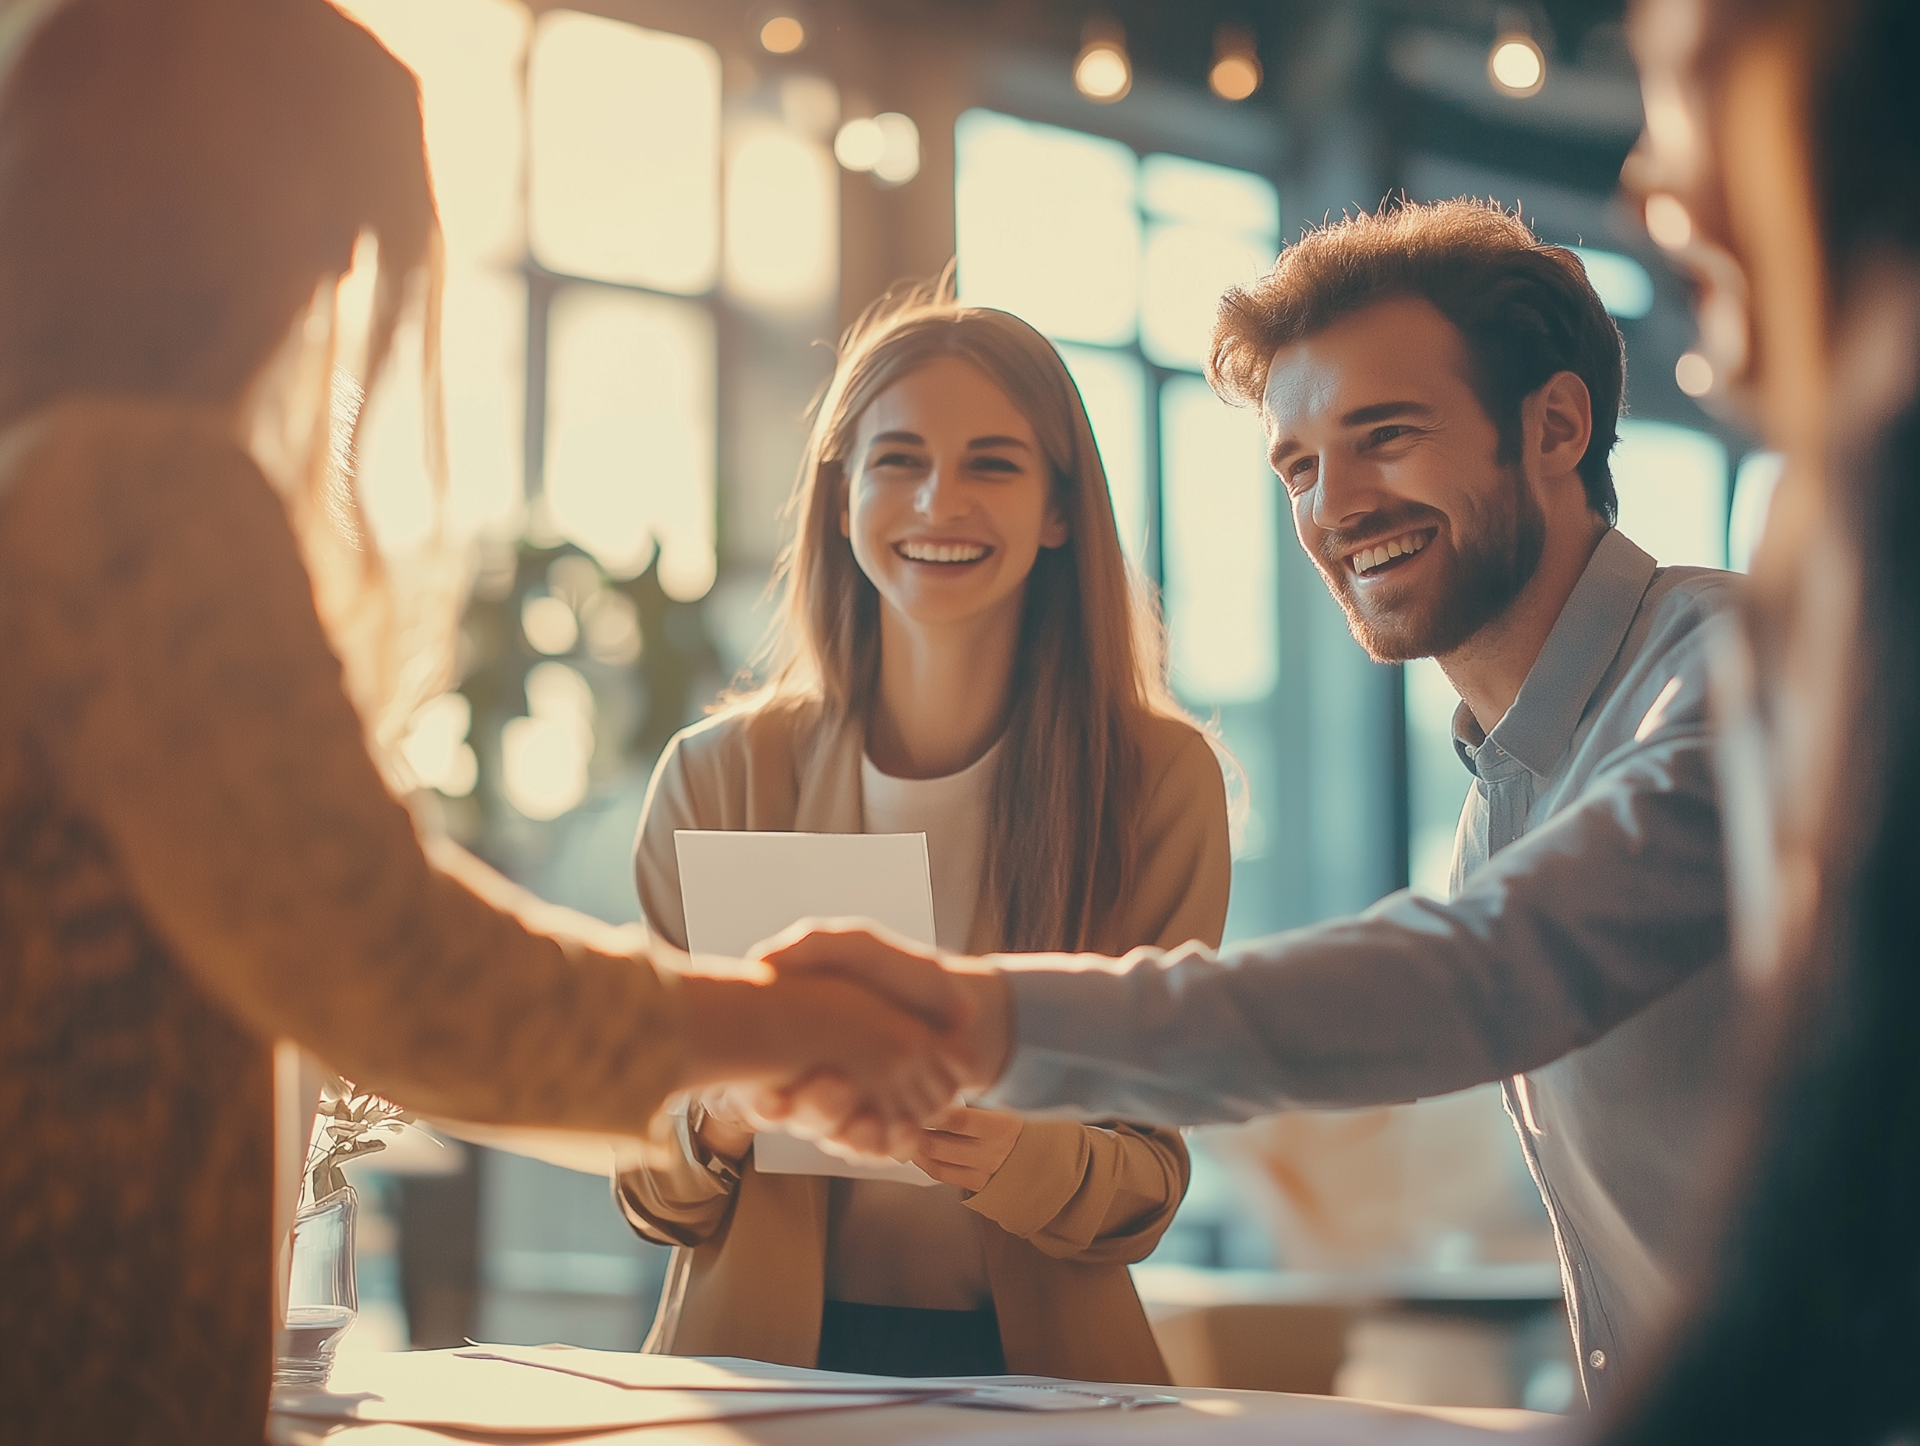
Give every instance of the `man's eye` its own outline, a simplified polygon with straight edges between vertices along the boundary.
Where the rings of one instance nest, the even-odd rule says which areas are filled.
[[[1370,436],[1370,440],[1376,444],[1389,442],[1410,433],[1413,429],[1407,426],[1398,424],[1390,424],[1374,429]]]
[[[1315,459],[1305,458],[1292,463],[1286,468],[1284,478],[1285,485],[1290,493],[1297,493],[1309,486],[1317,465]]]

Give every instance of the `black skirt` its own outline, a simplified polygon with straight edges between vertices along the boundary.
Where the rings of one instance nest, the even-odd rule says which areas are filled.
[[[829,1300],[824,1303],[818,1361],[819,1369],[866,1374],[911,1377],[1006,1374],[1006,1367],[995,1311],[991,1306],[970,1312],[867,1305]]]

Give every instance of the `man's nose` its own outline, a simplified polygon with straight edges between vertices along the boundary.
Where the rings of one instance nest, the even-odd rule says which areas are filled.
[[[1325,530],[1339,530],[1385,506],[1386,498],[1376,470],[1355,459],[1323,455],[1319,460],[1318,472],[1311,496],[1311,518],[1315,526]]]

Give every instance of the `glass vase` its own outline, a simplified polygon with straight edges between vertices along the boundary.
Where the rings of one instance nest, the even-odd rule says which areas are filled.
[[[276,1340],[275,1383],[295,1385],[322,1385],[328,1379],[337,1343],[357,1317],[357,1290],[355,1270],[355,1230],[357,1195],[350,1184],[299,1211],[294,1222],[286,1316]]]

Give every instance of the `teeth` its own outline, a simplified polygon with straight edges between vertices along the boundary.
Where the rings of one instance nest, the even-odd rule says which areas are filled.
[[[956,563],[976,561],[986,556],[989,549],[984,546],[975,544],[944,544],[938,545],[915,542],[903,542],[897,546],[902,555],[910,560],[939,563]]]
[[[1408,533],[1350,555],[1350,562],[1356,573],[1365,573],[1382,565],[1393,558],[1415,553],[1423,549],[1428,539],[1420,533]]]

